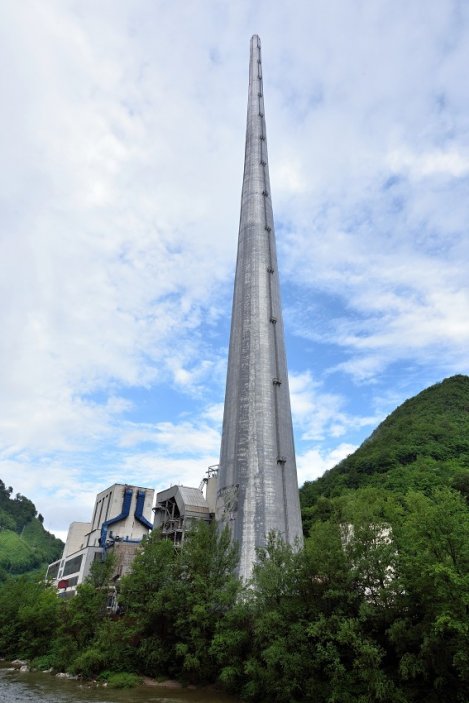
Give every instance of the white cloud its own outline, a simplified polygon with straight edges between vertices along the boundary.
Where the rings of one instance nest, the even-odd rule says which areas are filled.
[[[13,485],[15,492],[21,492],[34,500],[38,511],[45,515],[45,527],[55,532],[63,530],[70,520],[89,521],[96,494],[115,482],[126,482],[161,490],[175,483],[194,486],[199,485],[208,467],[218,462],[220,442],[220,432],[213,427],[211,417],[215,409],[210,406],[204,414],[208,421],[193,421],[183,419],[178,422],[163,422],[154,424],[122,422],[114,424],[112,442],[101,447],[98,455],[91,459],[93,465],[87,465],[90,459],[84,454],[76,454],[72,462],[67,453],[3,455],[0,459],[2,480],[8,485]]]
[[[278,188],[285,194],[291,193],[298,194],[307,191],[307,179],[303,171],[303,166],[295,154],[290,152],[290,153],[280,155],[279,163],[271,168],[272,178],[275,182]]]
[[[446,150],[437,150],[420,154],[416,154],[407,149],[395,149],[388,154],[387,161],[388,165],[391,171],[399,172],[403,171],[409,173],[412,177],[417,178],[439,175],[457,178],[467,175],[469,172],[469,157],[454,149]]]
[[[337,345],[347,353],[337,367],[351,372],[359,378],[375,378],[389,365],[399,360],[414,359],[421,363],[438,363],[443,370],[458,372],[468,370],[466,349],[469,339],[466,311],[469,303],[469,288],[461,262],[469,257],[468,245],[461,238],[464,231],[463,222],[459,223],[459,233],[429,231],[428,225],[418,223],[410,207],[397,217],[390,215],[384,232],[379,232],[379,220],[375,231],[367,220],[348,232],[334,228],[334,222],[325,222],[326,236],[317,232],[312,236],[304,231],[291,236],[289,254],[290,277],[295,276],[295,282],[308,287],[312,298],[318,295],[327,312],[321,311],[322,326],[317,325],[317,306],[298,305],[291,318],[296,333],[307,338]],[[380,217],[380,202],[369,201],[371,211],[366,218]]]
[[[218,454],[201,454],[195,458],[193,456],[181,457],[170,456],[156,452],[140,452],[126,457],[122,465],[122,470],[128,472],[137,478],[133,481],[138,481],[138,477],[142,477],[140,485],[151,485],[157,492],[165,489],[172,485],[183,485],[195,487],[199,486],[209,466],[215,465],[218,461]]]
[[[301,439],[305,441],[319,441],[328,438],[337,438],[342,436],[352,429],[369,427],[375,425],[378,419],[375,415],[368,417],[351,415],[345,411],[345,398],[340,394],[323,391],[323,383],[314,380],[311,372],[308,370],[301,373],[289,373],[289,379],[293,419],[294,423],[301,433]]]
[[[463,89],[469,57],[467,11],[444,1],[424,6],[405,2],[348,4],[332,0],[312,4],[222,3],[130,3],[7,2],[0,32],[0,61],[8,68],[3,81],[0,270],[0,388],[0,473],[37,502],[40,512],[82,519],[93,494],[123,471],[146,484],[156,476],[198,481],[199,466],[217,461],[243,153],[248,39],[254,28],[262,36],[265,67],[265,87],[273,198],[279,238],[280,269],[285,281],[299,292],[295,317],[286,318],[287,328],[308,341],[295,368],[312,368],[316,349],[331,349],[329,367],[363,383],[375,383],[383,396],[384,372],[404,360],[439,373],[467,370],[467,347],[468,173],[468,98]],[[291,375],[294,418],[304,442],[317,442],[320,460],[329,461],[325,444],[339,438],[343,446],[376,419],[372,408],[352,415],[343,396],[332,389],[331,373],[320,378],[317,370]],[[138,389],[150,392],[154,404],[140,410]],[[40,488],[45,466],[51,479]],[[183,455],[185,442],[195,453]]]
[[[220,435],[218,431],[206,423],[199,423],[195,425],[188,421],[182,421],[178,423],[166,422],[157,423],[153,428],[149,426],[144,430],[141,423],[134,429],[124,430],[120,440],[121,446],[126,447],[133,446],[142,442],[152,443],[158,447],[159,451],[163,451],[167,454],[192,456],[211,452],[217,453],[220,446]]]
[[[6,92],[10,114],[5,132],[13,135],[6,151],[10,158],[6,188],[18,210],[7,222],[8,236],[3,242],[3,333],[8,342],[0,361],[3,404],[1,415],[6,417],[4,443],[11,447],[35,445],[36,439],[45,447],[70,448],[78,436],[88,444],[94,436],[104,436],[123,409],[89,402],[83,394],[98,389],[111,394],[114,385],[135,386],[173,379],[177,386],[193,391],[209,375],[217,373],[215,358],[197,361],[203,344],[191,332],[217,313],[212,299],[226,268],[226,250],[234,249],[235,237],[227,240],[217,237],[217,224],[228,212],[236,221],[236,204],[221,187],[217,197],[224,206],[207,229],[202,219],[210,209],[213,193],[206,188],[225,148],[220,140],[215,152],[208,148],[214,137],[205,127],[206,96],[192,97],[175,85],[155,55],[151,77],[142,72],[148,44],[134,45],[125,27],[126,13],[118,12],[111,22],[98,12],[76,14],[68,8],[34,2],[27,8],[16,7],[10,11],[14,30],[4,39],[3,50],[18,74],[12,74]],[[200,179],[195,176],[203,155],[205,168]],[[185,116],[190,113],[193,132],[187,133]],[[219,265],[203,255],[208,247]],[[175,71],[182,56],[173,53]],[[17,92],[18,80],[28,91]],[[15,291],[13,308],[9,292]],[[164,111],[157,107],[164,97]],[[190,160],[182,155],[192,151]]]
[[[312,481],[320,477],[327,470],[333,467],[338,463],[356,450],[358,446],[347,443],[342,443],[331,450],[325,450],[320,447],[310,449],[303,453],[297,456],[298,481],[300,486],[306,481]]]
[[[221,428],[223,419],[224,407],[224,403],[218,403],[210,406],[203,412],[203,417],[212,423],[217,427]]]
[[[55,534],[66,532],[71,521],[89,521],[97,492],[106,486],[95,482],[92,476],[86,476],[85,466],[75,466],[66,460],[61,461],[56,458],[45,455],[38,457],[33,457],[26,455],[21,455],[9,460],[1,460],[1,475],[6,485],[12,485],[15,491],[27,496],[35,503],[37,511],[45,517],[44,527]]]

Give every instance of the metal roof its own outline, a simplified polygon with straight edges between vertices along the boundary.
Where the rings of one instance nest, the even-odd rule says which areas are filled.
[[[174,497],[181,515],[186,515],[189,513],[207,514],[211,512],[201,490],[197,488],[175,485],[157,494],[157,503],[162,503]]]
[[[202,512],[209,512],[209,508],[207,502],[202,493],[198,488],[192,488],[183,486],[179,486],[179,491],[182,499],[187,509],[187,507],[198,509]]]

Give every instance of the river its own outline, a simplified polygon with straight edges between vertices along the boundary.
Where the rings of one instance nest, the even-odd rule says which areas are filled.
[[[40,672],[23,673],[16,670],[12,671],[0,664],[0,703],[235,703],[235,699],[214,691],[205,689],[193,690],[143,686],[124,690],[95,687],[80,681],[59,679],[52,675]]]

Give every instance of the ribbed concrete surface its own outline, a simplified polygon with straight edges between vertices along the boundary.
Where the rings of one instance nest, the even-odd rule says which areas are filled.
[[[239,542],[241,553],[239,573],[244,579],[250,578],[256,555],[256,547],[264,546],[269,532],[276,531],[288,542],[302,541],[302,533],[282,318],[268,165],[260,40],[256,34],[251,38],[245,161],[229,355],[217,497],[217,521],[229,525],[234,539]]]

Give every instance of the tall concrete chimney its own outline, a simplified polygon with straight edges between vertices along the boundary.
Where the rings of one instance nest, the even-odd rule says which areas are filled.
[[[268,163],[260,39],[256,34],[251,39],[245,158],[229,353],[218,485],[216,518],[220,525],[229,524],[233,539],[240,545],[239,575],[246,580],[251,576],[257,548],[265,546],[269,533],[275,530],[285,542],[302,545],[302,532],[282,316]]]

